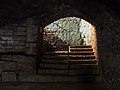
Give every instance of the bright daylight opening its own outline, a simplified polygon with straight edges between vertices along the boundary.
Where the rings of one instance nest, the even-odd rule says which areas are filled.
[[[95,28],[91,24],[84,20],[76,17],[65,17],[67,18],[62,18],[52,23],[44,28],[42,33],[43,33],[42,43],[41,52],[39,55],[41,55],[41,65],[42,67],[45,63],[47,64],[43,66],[49,69],[48,72],[51,73],[68,75],[76,75],[85,74],[87,75],[89,71],[88,72],[89,68],[85,68],[87,69],[87,72],[79,68],[82,67],[83,67],[87,65],[91,67],[95,65],[96,69],[97,67],[98,62],[97,51],[97,44],[96,36],[96,32]],[[60,72],[56,70],[67,70],[67,72]],[[95,71],[94,70],[90,71],[91,73]],[[56,72],[49,71],[52,70]],[[43,64],[42,63],[43,61]],[[79,71],[76,71],[77,70]],[[83,71],[80,71],[81,70]]]
[[[95,29],[91,24],[84,20],[80,18],[74,17],[65,17],[67,18],[62,18],[56,21],[55,21],[49,25],[44,28],[44,40],[48,42],[51,45],[55,47],[59,47],[59,48],[64,45],[74,46],[85,45],[89,45],[93,46],[95,39]]]

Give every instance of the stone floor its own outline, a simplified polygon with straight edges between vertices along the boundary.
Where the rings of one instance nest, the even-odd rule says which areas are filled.
[[[105,88],[106,87],[101,84],[103,83],[93,82],[58,82],[54,83],[50,82],[40,83],[22,83],[24,82],[20,83],[21,82],[17,83],[13,82],[15,83],[1,83],[0,86],[0,90],[107,90],[109,89]]]

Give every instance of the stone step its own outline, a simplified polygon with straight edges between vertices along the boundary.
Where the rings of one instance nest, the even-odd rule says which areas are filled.
[[[65,69],[63,70],[68,69],[68,64],[67,63],[65,64],[59,64],[47,63],[41,63],[40,66],[40,68],[45,68],[50,69],[48,68],[52,69],[56,69],[54,70],[59,69],[57,70],[61,69]]]
[[[42,75],[61,75],[74,76],[78,76],[83,75],[81,76],[88,75],[98,75],[99,73],[98,65],[97,64],[97,60],[95,58],[93,50],[91,46],[86,46],[80,45],[82,46],[72,46],[71,45],[69,54],[68,56],[68,51],[56,51],[48,52],[44,53],[44,54],[41,61],[40,65],[39,74]]]
[[[65,69],[67,70],[63,69],[59,69],[47,68],[43,68],[39,69],[38,73],[41,74],[47,74],[60,75],[73,75],[77,76],[82,75],[98,75],[99,74],[99,70],[97,69],[78,69],[80,70],[73,69],[75,70],[69,69],[71,70]]]
[[[94,55],[94,52],[90,51],[81,51],[83,52],[79,51],[70,51],[69,54],[72,55]]]
[[[69,55],[67,54],[72,55],[94,55],[94,52],[90,51],[81,51],[83,52],[77,51],[70,51],[72,52],[64,51],[53,51],[49,52],[46,52],[43,54],[48,55]]]
[[[44,69],[46,68],[42,68],[40,69],[39,69],[38,73],[41,74],[48,74],[48,75],[50,74],[53,75],[51,74],[56,75],[68,75],[68,71],[63,69],[55,69],[57,70],[48,68]]]
[[[95,59],[95,56],[93,55],[70,55],[69,58],[70,59],[76,60],[87,59]]]
[[[91,48],[70,48],[70,51],[93,51],[93,49]]]
[[[79,75],[77,76],[82,75],[98,75],[99,74],[99,70],[97,69],[82,69],[78,70],[69,70],[69,75]]]
[[[85,59],[87,60],[69,60],[67,61],[71,64],[96,64],[98,62],[94,59],[88,59],[90,60]]]
[[[75,46],[77,45],[73,45],[69,47],[72,48],[92,48],[92,46],[90,45],[81,45]]]
[[[58,55],[54,55],[56,56],[52,55],[53,56],[48,55],[43,55],[42,58],[43,59],[56,60],[67,60],[68,58],[67,54],[66,56]]]
[[[69,68],[72,69],[78,69],[76,70],[83,69],[98,69],[99,68],[97,64],[71,64]]]
[[[66,60],[71,59],[75,60],[88,59],[95,59],[95,56],[93,55],[68,55],[70,56],[66,55],[56,55],[48,56],[50,55],[45,55],[41,58],[45,59],[49,59],[52,60],[50,59],[59,60]]]
[[[40,74],[36,76],[36,81],[39,82],[73,82],[71,83],[76,82],[91,82],[100,81],[101,80],[99,75],[86,75],[74,76],[70,75],[72,76],[68,75],[58,75],[48,74],[44,74],[40,73]]]
[[[37,75],[32,71],[28,71],[30,72],[21,72],[19,76],[19,77],[16,78],[16,74],[13,72],[7,72],[3,74],[2,75],[2,82],[9,82],[13,81],[14,82],[18,81],[19,83],[19,81],[22,82],[72,82],[70,81],[75,82],[81,82],[88,81],[86,82],[90,81],[94,81],[93,80],[95,81],[100,79],[99,76],[100,75],[78,75],[80,76],[76,75],[71,75],[71,76],[67,74],[68,75],[58,74],[53,74],[47,73],[49,74],[44,73],[40,73]]]
[[[72,64],[74,63],[70,64],[72,63],[60,64],[46,63],[41,63],[40,66],[40,68],[45,68],[49,69],[48,68],[57,70],[55,69],[78,69],[76,70],[81,69],[90,69],[92,68],[95,69],[99,67],[95,64],[80,64],[82,63]]]
[[[51,60],[47,59],[42,59],[41,62],[42,63],[57,64],[68,64],[66,63],[75,64],[96,64],[98,62],[94,59],[92,59],[86,60],[88,59],[84,60],[69,60],[71,59],[67,60],[53,60],[55,59]]]
[[[66,61],[65,59],[61,60],[48,59],[43,59],[42,58],[41,63],[49,63],[58,64],[56,63],[60,64],[64,64],[68,63],[66,58]]]

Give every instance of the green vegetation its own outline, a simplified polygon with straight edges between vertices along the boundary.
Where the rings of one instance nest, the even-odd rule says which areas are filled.
[[[91,43],[91,34],[90,32],[91,24],[90,24],[82,19],[74,17],[65,17],[67,18],[62,18],[56,21],[45,27],[45,29],[50,31],[54,32],[55,37],[57,37],[61,39],[63,41],[67,42],[71,45],[90,45]]]

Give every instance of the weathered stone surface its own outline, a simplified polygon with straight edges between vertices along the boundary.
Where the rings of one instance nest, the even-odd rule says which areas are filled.
[[[14,2],[18,5],[13,5],[12,2],[7,2],[2,0],[0,4],[1,8],[2,7],[0,10],[1,11],[0,16],[4,16],[4,15],[8,17],[15,15],[15,17],[19,17],[21,16],[25,17],[35,15],[40,16],[39,20],[40,22],[39,24],[43,25],[43,27],[58,19],[62,17],[71,16],[75,16],[80,17],[92,23],[96,28],[98,47],[99,63],[101,71],[102,78],[107,87],[108,87],[113,90],[119,90],[120,86],[120,59],[120,32],[120,20],[119,16],[120,6],[119,0],[103,0],[97,1],[99,0],[93,0],[89,2],[88,0],[76,0],[78,1],[72,0],[65,0],[59,1],[53,0],[47,1],[49,0],[42,1],[44,0],[40,0],[35,4],[33,4],[32,0],[25,2],[30,2],[28,3],[23,3],[23,0],[19,1],[22,3],[20,3],[16,1]],[[1,47],[5,45],[1,45],[6,43],[7,41],[11,41],[7,43],[7,44],[11,45],[12,41],[16,42],[18,43],[14,46],[20,45],[19,46],[23,45],[23,43],[25,43],[26,47],[27,47],[26,52],[31,54],[33,50],[34,53],[34,46],[27,44],[27,42],[35,42],[36,31],[37,30],[36,26],[31,27],[33,24],[32,18],[27,21],[28,25],[28,28],[26,29],[26,24],[24,23],[20,26],[25,26],[25,27],[18,27],[14,29],[10,25],[5,27],[0,30],[0,41],[2,41],[0,46],[0,50],[1,52],[6,51],[11,48]],[[6,18],[2,19],[1,17],[1,21],[0,25],[8,24],[12,23],[17,20],[15,19]],[[11,30],[22,32],[26,32],[27,37],[25,36],[22,37],[22,33],[18,36],[12,36],[12,31]],[[19,5],[25,9],[22,9],[18,7],[15,6]],[[15,58],[21,59],[21,56]],[[23,60],[26,60],[26,57],[23,57]],[[22,42],[20,41],[25,41],[20,44],[18,44]],[[5,35],[5,32],[9,32],[7,33]],[[35,27],[36,30],[34,30]],[[6,6],[8,5],[9,7]],[[20,33],[16,34],[17,35]]]
[[[26,39],[26,37],[22,36],[14,36],[14,40],[17,41],[25,41]]]
[[[27,42],[35,42],[37,38],[36,35],[37,37],[38,31],[38,26],[34,25],[27,25],[28,29],[27,27]]]
[[[26,34],[26,32],[25,32],[17,31],[19,32],[15,32],[14,35],[21,36],[25,36]]]
[[[16,75],[15,72],[3,72],[2,75],[2,82],[6,82],[17,81],[16,79]]]
[[[9,37],[1,36],[1,39],[4,40],[13,40],[13,37]]]
[[[12,55],[2,55],[1,54],[0,59],[7,60],[12,60]]]

